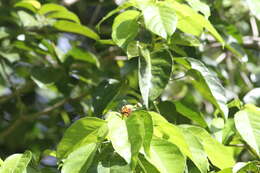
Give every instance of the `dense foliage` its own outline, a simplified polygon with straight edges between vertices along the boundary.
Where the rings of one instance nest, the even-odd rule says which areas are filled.
[[[79,1],[1,0],[0,5],[0,156],[0,173],[150,173],[260,173],[260,40],[258,28],[260,24],[260,0],[173,0]]]

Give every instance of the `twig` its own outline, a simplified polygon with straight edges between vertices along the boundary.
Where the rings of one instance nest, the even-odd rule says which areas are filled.
[[[19,126],[24,122],[27,121],[32,121],[40,117],[41,116],[45,115],[62,106],[66,103],[71,102],[77,101],[82,99],[83,98],[88,94],[85,93],[75,98],[66,98],[49,107],[46,108],[40,112],[34,113],[33,113],[30,115],[22,115],[17,119],[16,119],[12,125],[11,125],[5,130],[1,133],[0,134],[0,139],[5,137],[9,135],[11,133]]]

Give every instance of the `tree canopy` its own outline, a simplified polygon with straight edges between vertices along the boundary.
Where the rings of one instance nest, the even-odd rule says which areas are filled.
[[[260,29],[260,0],[254,0],[117,0],[1,0],[0,5],[0,163],[0,173],[168,173],[260,173]]]

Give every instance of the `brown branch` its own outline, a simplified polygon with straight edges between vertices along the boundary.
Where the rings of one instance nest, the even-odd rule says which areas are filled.
[[[40,117],[41,116],[46,115],[56,109],[62,106],[66,103],[73,102],[80,100],[86,96],[87,94],[85,93],[77,97],[73,98],[66,98],[49,107],[46,108],[41,111],[36,113],[32,113],[31,115],[23,115],[19,117],[19,118],[15,120],[13,124],[12,124],[5,130],[1,133],[0,134],[0,140],[2,137],[2,139],[12,133],[16,128],[22,124],[27,121],[32,121]]]

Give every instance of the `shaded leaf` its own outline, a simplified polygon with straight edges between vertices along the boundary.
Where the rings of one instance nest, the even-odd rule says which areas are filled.
[[[200,126],[204,127],[204,128],[208,126],[207,123],[204,118],[202,114],[200,114],[202,113],[196,110],[193,110],[192,108],[188,106],[183,104],[182,102],[178,101],[176,102],[174,102],[174,103],[176,107],[177,112],[178,112],[184,116],[199,124]]]
[[[119,92],[122,85],[120,82],[114,79],[109,79],[101,82],[94,91],[93,97],[93,102],[94,112],[97,116],[101,116],[109,105],[117,95]]]
[[[94,54],[85,50],[85,51],[79,48],[75,47],[73,48],[72,49],[68,51],[67,55],[71,55],[74,59],[84,61],[92,64],[98,67],[100,66],[98,59]]]
[[[131,2],[125,2],[125,3],[121,5],[115,9],[109,12],[106,16],[102,18],[96,26],[96,27],[99,32],[100,28],[100,25],[106,20],[117,13],[125,9],[127,9],[127,8],[132,6],[134,4]]]
[[[152,139],[153,131],[153,124],[152,119],[149,113],[141,110],[142,111],[134,111],[134,112],[130,114],[130,116],[126,121],[128,136],[129,141],[131,145],[131,147],[132,167],[135,167],[136,164],[138,159],[138,155],[141,148],[142,146],[147,155],[149,155],[150,151],[150,144]]]
[[[147,49],[143,49],[141,50],[143,57],[139,57],[138,77],[139,75],[139,86],[142,96],[145,105],[148,107],[148,103],[149,99],[153,100],[160,96],[167,84],[171,75],[172,69],[172,58],[170,53],[166,50],[161,50],[156,52],[150,53]]]
[[[190,71],[187,73],[194,77],[194,80],[192,80],[193,85],[196,87],[201,94],[219,109],[225,119],[227,119],[228,115],[227,99],[225,95],[225,90],[224,88],[217,77],[210,71],[207,68],[203,63],[198,60],[191,58],[176,58],[174,59],[177,63],[182,64],[182,65]]]
[[[53,27],[60,31],[69,32],[82,35],[93,39],[95,40],[99,40],[100,39],[98,35],[93,31],[87,27],[79,24],[77,23],[72,22],[64,20],[60,20],[56,22],[53,25]]]
[[[126,49],[128,44],[137,36],[139,27],[137,21],[140,14],[140,12],[133,10],[128,10],[120,14],[115,18],[112,29],[112,38],[115,43],[120,47],[124,49]]]

